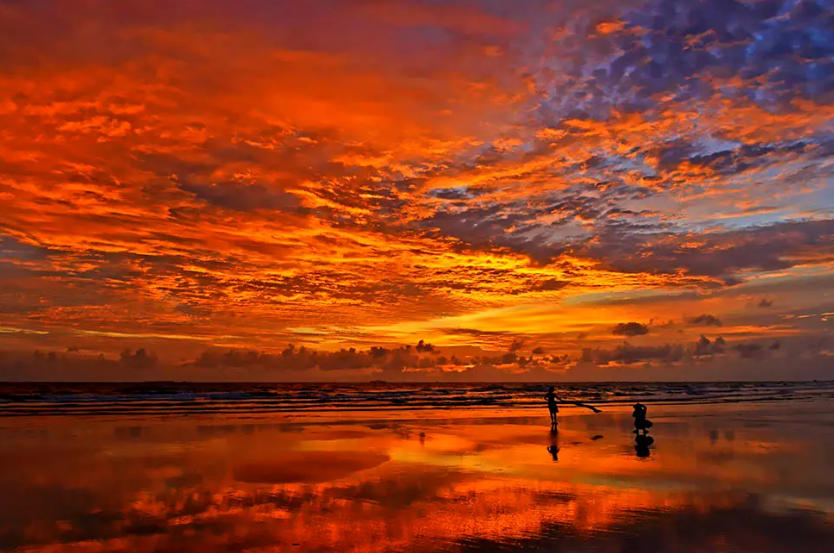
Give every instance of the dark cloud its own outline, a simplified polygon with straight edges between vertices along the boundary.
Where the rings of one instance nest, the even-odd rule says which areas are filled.
[[[753,145],[745,144],[733,149],[716,152],[706,155],[695,155],[685,158],[688,164],[708,168],[718,174],[731,175],[737,174],[756,167],[763,167],[777,162],[784,156],[786,157],[793,153],[801,153],[808,149],[813,149],[808,142],[802,141],[788,143],[776,143],[765,145]]]
[[[478,337],[496,337],[513,336],[513,333],[506,331],[491,331],[466,328],[443,328],[441,329],[435,329],[449,335],[458,335]]]
[[[710,341],[706,336],[701,335],[699,340],[692,349],[692,355],[695,357],[699,357],[725,353],[726,341],[720,336],[715,339],[715,341]]]
[[[765,271],[785,270],[802,263],[822,263],[834,259],[834,220],[821,219],[788,221],[711,233],[702,237],[698,248],[686,247],[693,237],[683,229],[662,228],[656,223],[609,219],[607,212],[590,209],[564,215],[567,221],[577,216],[594,221],[594,237],[568,236],[558,242],[548,243],[526,237],[531,230],[546,231],[532,222],[540,215],[526,207],[496,205],[457,213],[439,213],[420,223],[432,226],[474,248],[490,250],[498,246],[527,254],[536,264],[549,265],[566,252],[599,261],[602,267],[624,273],[654,273],[699,275],[718,278],[730,285],[739,283],[738,273],[753,269]],[[560,289],[568,284],[560,279],[533,286],[542,290]],[[585,198],[584,203],[603,201]]]
[[[629,322],[627,323],[618,323],[612,330],[612,334],[622,336],[634,337],[649,334],[649,326],[635,322]]]
[[[719,327],[723,325],[720,320],[716,317],[712,315],[708,314],[703,314],[695,317],[686,318],[686,323],[691,326],[715,326]]]
[[[565,365],[571,358],[566,355],[546,355],[543,347],[535,348],[528,357],[520,353],[524,345],[523,339],[514,339],[506,353],[459,358],[454,355],[446,356],[442,350],[421,341],[416,347],[409,346],[390,348],[375,345],[364,351],[352,348],[329,352],[290,346],[279,354],[269,354],[255,351],[235,350],[222,351],[210,350],[204,352],[192,363],[195,367],[208,370],[225,367],[253,369],[273,380],[294,372],[301,378],[306,371],[342,372],[342,374],[364,371],[369,379],[375,374],[396,380],[452,379],[460,381],[477,381],[488,373],[492,374],[489,380],[506,380],[508,373],[497,368],[511,366],[528,381],[534,373],[539,374],[548,367]],[[443,373],[443,366],[468,367],[462,371]]]
[[[602,260],[613,269],[629,272],[673,272],[682,268],[690,273],[724,278],[732,282],[732,275],[739,271],[751,269],[768,270],[784,270],[800,264],[803,260],[817,262],[834,259],[834,220],[783,221],[772,224],[709,234],[701,238],[702,244],[696,249],[683,247],[692,238],[682,235],[638,235],[630,233],[602,233],[594,243],[583,247],[588,257]]]
[[[544,281],[537,285],[536,288],[542,291],[553,291],[560,290],[564,288],[570,284],[570,282],[562,280],[552,279]]]
[[[669,363],[680,361],[686,353],[685,346],[677,344],[666,344],[658,346],[635,346],[626,342],[616,347],[612,350],[594,349],[585,348],[582,353],[581,361],[589,361],[598,365],[621,364],[626,365],[650,361]]]
[[[181,188],[210,203],[224,208],[240,211],[264,210],[293,211],[298,209],[301,204],[297,196],[280,189],[257,184],[246,184],[231,182],[229,183],[195,184],[181,184]]]
[[[420,339],[418,343],[414,349],[419,353],[428,353],[435,352],[436,348],[431,344],[423,342],[425,341]]]
[[[523,339],[514,338],[509,347],[509,352],[514,353],[518,352],[524,347],[525,343]]]
[[[4,235],[0,233],[0,259],[9,259],[17,262],[24,261],[41,261],[59,253],[56,251],[50,252],[49,248],[41,247],[23,242],[13,237]]]
[[[765,355],[764,346],[758,343],[741,343],[733,346],[733,350],[737,351],[741,358],[748,359],[761,357]]]
[[[420,225],[430,231],[460,239],[470,246],[489,249],[497,245],[502,246],[515,247],[524,240],[516,237],[509,230],[523,224],[530,219],[529,213],[513,210],[511,206],[497,204],[486,208],[474,207],[459,211],[439,211],[430,217],[420,221]]]
[[[594,363],[601,366],[613,364],[625,365],[648,362],[655,362],[663,364],[671,364],[690,359],[697,359],[725,354],[728,348],[726,341],[722,337],[718,337],[713,341],[702,335],[697,342],[689,344],[666,344],[654,346],[635,346],[626,342],[611,350],[587,348],[583,350],[580,361]],[[780,342],[773,342],[768,348],[757,342],[741,342],[728,347],[742,359],[761,359],[767,357],[770,353],[780,349]]]
[[[585,49],[616,53],[600,64],[590,80],[582,79],[576,66],[576,79],[583,84],[570,98],[583,100],[573,107],[598,117],[614,106],[650,110],[654,96],[664,93],[674,94],[679,100],[694,99],[703,101],[715,93],[709,78],[726,78],[736,75],[743,80],[758,78],[763,82],[751,99],[771,108],[773,101],[783,106],[796,97],[818,100],[830,99],[834,77],[834,67],[819,62],[834,55],[834,20],[830,10],[815,2],[792,2],[785,0],[750,2],[730,0],[660,0],[626,14],[623,28],[613,33],[601,35]]]
[[[64,352],[48,351],[50,352],[37,351],[25,353],[20,352],[0,351],[0,371],[4,378],[11,378],[17,380],[71,380],[75,378],[93,378],[97,380],[112,381],[128,378],[140,378],[144,375],[150,375],[152,371],[160,367],[160,363],[156,354],[144,348],[134,350],[124,350],[117,359],[108,358],[103,355],[91,355],[80,352],[78,347],[70,347]]]
[[[366,350],[348,348],[330,352],[313,350],[305,347],[289,346],[279,354],[264,353],[252,350],[205,351],[194,362],[195,366],[204,368],[235,367],[279,372],[300,372],[317,369],[324,371],[355,371],[372,369],[384,372],[398,373],[407,368],[426,369],[436,367],[443,364],[437,348],[421,340],[416,347],[408,346],[392,348],[373,346]]]
[[[157,356],[152,352],[148,352],[145,348],[141,348],[133,352],[128,349],[123,351],[120,356],[120,362],[126,367],[133,369],[151,369],[156,367],[158,362]]]

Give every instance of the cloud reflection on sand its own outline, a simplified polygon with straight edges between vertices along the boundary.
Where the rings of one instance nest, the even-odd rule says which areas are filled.
[[[489,418],[425,418],[418,420],[349,420],[275,424],[275,419],[86,420],[83,426],[74,421],[3,421],[0,493],[16,500],[0,502],[0,549],[15,551],[365,551],[484,551],[525,547],[559,551],[692,551],[730,549],[737,551],[828,551],[834,542],[834,480],[826,464],[834,451],[831,429],[823,425],[828,415],[794,405],[795,419],[785,420],[776,407],[688,412],[683,408],[652,409],[657,440],[648,459],[635,456],[627,413],[564,416],[558,438],[550,434],[542,421],[525,413]],[[558,463],[554,463],[548,448],[558,441]]]

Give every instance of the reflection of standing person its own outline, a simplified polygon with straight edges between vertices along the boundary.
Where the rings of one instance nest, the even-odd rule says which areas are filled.
[[[557,400],[560,401],[562,400],[556,396],[554,391],[554,387],[551,386],[545,396],[547,403],[550,415],[551,422],[551,426],[555,428],[558,424],[557,419],[558,409]]]
[[[550,434],[550,444],[547,446],[547,450],[551,457],[554,462],[558,462],[559,444],[559,439],[558,432],[555,426],[552,426]]]
[[[558,462],[558,455],[559,451],[558,446],[552,445],[547,447],[547,450],[550,454],[554,462]]]

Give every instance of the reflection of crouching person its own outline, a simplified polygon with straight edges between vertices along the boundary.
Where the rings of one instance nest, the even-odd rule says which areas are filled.
[[[645,434],[652,425],[651,421],[647,420],[647,407],[642,404],[638,403],[633,406],[634,410],[632,415],[634,419],[635,433],[641,431]]]
[[[650,451],[649,447],[653,444],[654,440],[651,436],[638,434],[635,438],[635,446],[636,452],[638,457],[646,457],[650,456]]]

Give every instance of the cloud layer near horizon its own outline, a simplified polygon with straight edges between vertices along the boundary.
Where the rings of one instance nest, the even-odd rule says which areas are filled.
[[[176,367],[212,348],[281,352],[289,342],[325,350],[414,343],[421,338],[474,355],[502,355],[516,339],[559,356],[581,358],[589,347],[598,366],[652,352],[654,362],[674,362],[660,352],[692,351],[703,332],[767,347],[779,339],[827,340],[831,333],[834,212],[834,4],[829,1],[725,1],[529,2],[374,0],[299,2],[200,0],[48,1],[0,1],[0,203],[0,338],[8,350],[77,348],[110,354],[146,346]],[[759,351],[731,350],[753,359]]]

